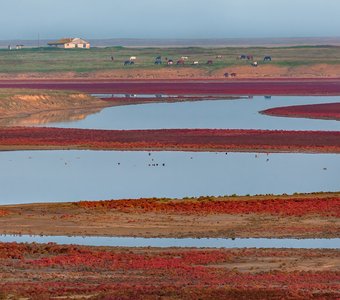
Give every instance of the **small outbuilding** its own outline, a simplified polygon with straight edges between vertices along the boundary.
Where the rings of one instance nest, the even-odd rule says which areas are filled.
[[[62,48],[67,49],[73,49],[77,48],[82,49],[89,49],[90,47],[90,43],[87,41],[83,39],[79,38],[64,38],[57,41],[51,42],[48,43],[49,46]]]

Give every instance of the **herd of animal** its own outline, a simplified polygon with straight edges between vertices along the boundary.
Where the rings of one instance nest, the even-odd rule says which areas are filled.
[[[165,57],[163,62],[162,56],[157,56],[155,59],[154,64],[157,65],[162,65],[164,61],[168,66],[176,64],[177,65],[184,65],[189,62],[189,57],[187,56],[183,56],[175,62],[173,59],[169,59],[168,57]],[[251,55],[242,54],[237,57],[240,60],[245,60],[250,61],[251,66],[256,67],[259,65],[258,61],[254,61],[254,57],[255,56]],[[124,61],[124,66],[133,65],[134,65],[137,58],[136,56],[131,56],[129,59]],[[264,62],[270,62],[272,61],[272,57],[270,56],[264,56],[263,61]],[[226,73],[225,72],[224,77],[236,77],[236,73]],[[195,60],[191,61],[190,65],[199,65],[199,61]],[[211,65],[214,63],[213,60],[207,60],[206,63],[207,65]],[[217,54],[216,59],[222,59],[223,57],[222,55],[218,55]],[[114,61],[114,59],[112,55],[110,60]]]
[[[254,56],[252,55],[247,55],[243,54],[239,56],[238,59],[242,60],[246,60],[251,61],[251,66],[256,67],[259,65],[258,61],[254,61]],[[264,62],[270,62],[272,61],[272,57],[270,56],[264,56],[263,61]]]

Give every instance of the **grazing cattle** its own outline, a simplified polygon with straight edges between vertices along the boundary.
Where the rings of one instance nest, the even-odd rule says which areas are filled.
[[[192,65],[198,65],[200,63],[198,61],[194,61],[193,60]]]
[[[213,63],[213,61],[212,60],[208,60],[207,63],[208,65],[212,65]]]
[[[162,64],[162,60],[160,59],[156,59],[155,62],[156,65],[158,65]]]
[[[272,61],[272,60],[271,56],[265,56],[263,60],[264,61]]]
[[[221,59],[222,57],[222,55],[218,55],[217,54],[216,59]]]
[[[177,65],[184,65],[185,64],[184,60],[178,60],[177,63]]]
[[[242,59],[246,59],[247,57],[247,56],[243,54],[238,57],[238,58],[242,60]]]
[[[232,77],[236,77],[238,75],[235,73],[231,73],[230,76]]]
[[[173,59],[172,61],[171,59],[167,61],[168,66],[169,65],[173,65],[174,61],[173,63]]]
[[[224,73],[224,77],[228,78],[229,77],[229,73]]]
[[[124,62],[124,66],[129,65],[133,65],[134,63],[134,61],[133,61],[128,60]]]
[[[188,60],[188,57],[187,56],[183,56],[182,55],[181,60]]]
[[[251,64],[253,67],[257,67],[258,66],[258,62],[256,61]]]
[[[129,60],[132,61],[137,59],[137,57],[135,56],[131,56]]]
[[[247,60],[253,60],[253,55],[247,55]]]

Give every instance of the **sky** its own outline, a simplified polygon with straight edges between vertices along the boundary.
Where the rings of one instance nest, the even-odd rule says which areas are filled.
[[[80,37],[92,39],[111,38],[222,38],[297,37],[340,37],[340,0],[0,0],[0,40],[13,39],[36,39],[39,34],[41,39],[53,39],[61,37]]]

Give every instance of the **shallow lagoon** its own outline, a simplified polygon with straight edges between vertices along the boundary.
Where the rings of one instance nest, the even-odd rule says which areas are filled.
[[[275,194],[303,192],[338,191],[340,187],[339,171],[340,167],[340,155],[332,154],[281,154],[223,153],[175,152],[70,151],[19,151],[17,152],[0,152],[0,204],[8,204],[42,202],[59,202],[85,200],[95,200],[148,197],[163,197],[180,198],[190,196],[217,195]]]
[[[102,129],[162,129],[185,128],[252,129],[285,130],[323,130],[340,131],[340,122],[333,120],[322,120],[302,118],[294,118],[267,116],[259,113],[259,111],[275,107],[284,106],[297,105],[340,102],[340,97],[294,96],[277,96],[268,98],[263,96],[245,97],[235,100],[218,100],[192,101],[173,103],[155,103],[120,106],[103,109],[100,113],[89,115],[85,119],[71,122],[67,122],[44,124],[44,126],[60,127]]]

